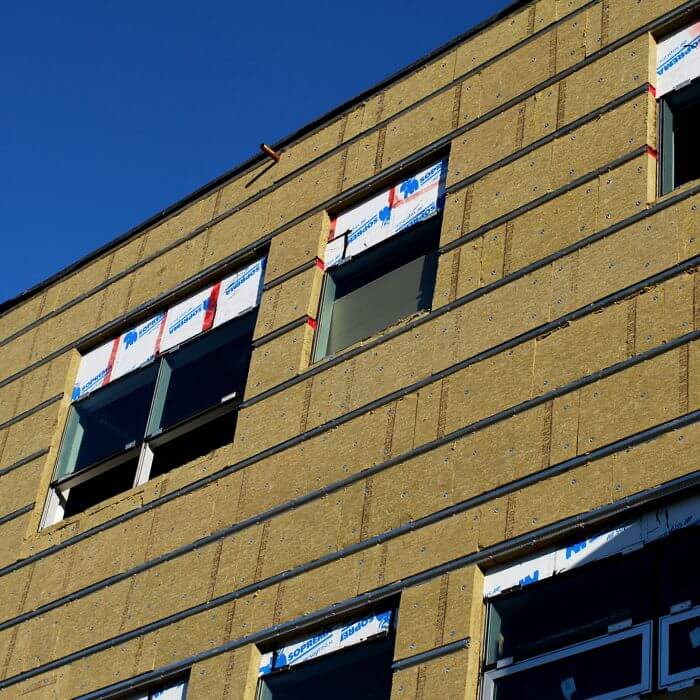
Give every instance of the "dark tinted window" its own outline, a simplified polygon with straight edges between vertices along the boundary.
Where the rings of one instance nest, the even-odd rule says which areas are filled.
[[[317,358],[333,353],[369,336],[418,311],[430,308],[435,284],[440,230],[440,217],[435,217],[411,230],[397,235],[329,272],[326,282],[319,333],[319,346],[316,351]]]
[[[635,622],[646,620],[654,604],[654,590],[652,586],[639,586],[639,581],[650,581],[653,577],[653,559],[648,551],[641,550],[624,556],[617,556],[526,587],[522,590],[494,598],[490,608],[487,650],[487,663],[491,664],[502,658],[524,659],[606,633],[609,625],[630,619]]]
[[[81,512],[103,501],[132,488],[134,483],[138,462],[138,457],[116,466],[107,471],[71,488],[68,494],[66,506],[64,510],[64,517],[68,517]]]
[[[261,680],[258,697],[261,700],[389,700],[391,695],[391,684],[393,653],[393,637],[388,637],[360,644],[354,647],[302,664],[289,670],[276,673]]]
[[[661,108],[662,130],[662,193],[666,193],[684,184],[700,177],[700,131],[698,127],[700,120],[700,82],[696,81],[692,85],[672,93],[663,99]]]
[[[104,459],[123,452],[127,446],[140,442],[144,436],[156,379],[157,365],[154,364],[119,380],[74,405],[66,428],[65,449],[62,453],[57,476],[62,476],[82,469]]]
[[[687,602],[696,605],[700,604],[700,578],[698,574],[697,567],[689,564],[694,558],[700,546],[700,527],[689,527],[677,533],[672,537],[659,543],[661,560],[659,569],[665,573],[660,579],[662,590],[661,612],[668,612],[672,606]]]
[[[219,404],[222,398],[235,392],[239,395],[243,394],[252,350],[252,339],[256,317],[256,313],[248,313],[243,317],[207,333],[164,358],[163,379],[168,385],[163,388],[164,402],[161,416],[154,430],[164,430],[206,409]]]
[[[149,478],[154,478],[223,446],[233,442],[237,415],[234,411],[209,421],[159,446],[153,445],[154,455]]]

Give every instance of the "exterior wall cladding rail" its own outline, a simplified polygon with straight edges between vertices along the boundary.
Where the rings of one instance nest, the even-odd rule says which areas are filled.
[[[404,700],[442,698],[513,697],[585,697],[583,677],[563,670],[553,693],[525,694],[537,679],[523,680],[520,696],[502,685],[508,658],[490,666],[492,599],[485,595],[485,576],[601,533],[696,494],[700,443],[700,179],[661,193],[662,135],[657,45],[700,18],[700,0],[539,0],[517,5],[285,142],[279,163],[255,159],[172,209],[3,307],[0,329],[0,698],[150,697],[237,698],[323,697],[318,691],[274,690],[303,671],[318,688],[331,688],[350,652],[362,687],[352,696]],[[73,506],[63,473],[69,421],[118,380],[75,402],[82,357],[265,257],[254,330],[242,336],[249,362],[243,395],[216,405],[218,421],[235,415],[235,433],[220,441],[162,449],[158,431],[137,438],[136,480],[93,499],[80,470],[72,474]],[[424,172],[442,161],[426,220],[336,266],[327,264],[342,221],[385,196],[393,218]],[[392,280],[416,285],[425,300],[401,306],[389,326],[374,330],[367,297],[374,286],[393,300]],[[304,654],[320,640],[341,640],[367,625],[363,643],[278,672],[275,665]],[[361,671],[362,658],[390,643],[393,655],[384,666],[391,690]],[[532,572],[508,596],[575,579],[561,573],[528,587]],[[181,355],[165,353],[149,366],[171,367],[171,388]],[[321,335],[350,339],[326,356]],[[338,330],[341,307],[361,336]],[[656,669],[643,693],[661,693]],[[217,292],[202,306],[210,318]]]

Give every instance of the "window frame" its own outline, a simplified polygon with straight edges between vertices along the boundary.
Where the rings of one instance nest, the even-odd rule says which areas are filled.
[[[242,393],[233,392],[222,397],[219,403],[199,411],[164,429],[153,429],[157,408],[162,413],[169,384],[161,379],[169,357],[214,334],[223,333],[232,324],[251,323],[254,330],[256,320],[249,315],[257,313],[257,305],[237,317],[168,349],[150,362],[134,371],[139,372],[152,363],[157,363],[158,367],[146,421],[144,436],[133,444],[129,443],[122,452],[105,458],[79,470],[60,477],[52,477],[39,528],[44,529],[63,521],[71,488],[86,483],[138,458],[134,480],[131,488],[121,493],[140,487],[149,480],[155,456],[155,450],[226,415],[235,416],[243,399]],[[58,468],[71,422],[75,415],[73,407],[95,396],[99,389],[72,402],[62,433],[56,460],[53,465],[54,475]],[[107,390],[134,375],[130,372],[103,389]]]
[[[393,658],[395,650],[399,610],[399,600],[395,597],[379,601],[373,605],[345,618],[339,623],[337,619],[327,619],[314,626],[302,635],[292,633],[281,640],[274,640],[274,644],[266,643],[260,645],[261,657],[254,700],[262,700],[266,681],[271,678],[285,678],[299,670],[316,667],[321,664],[326,664],[345,653],[354,652],[368,645],[377,645],[384,642],[391,649],[389,671],[393,675]],[[289,647],[306,643],[313,639],[327,634],[330,639],[337,632],[341,632],[341,644],[310,658],[293,661],[275,668],[275,660],[278,654]],[[349,644],[342,645],[342,634],[360,623],[373,617],[376,618],[389,613],[389,622],[386,628]],[[364,626],[356,630],[361,631]]]
[[[692,103],[696,101],[700,113],[700,75],[680,85],[669,92],[660,97],[657,102],[657,141],[659,145],[659,152],[657,182],[657,189],[659,196],[667,196],[686,183],[676,184],[676,175],[675,171],[676,159],[676,133],[674,128],[675,120],[675,110],[682,106],[684,102]],[[697,177],[687,182],[692,182],[700,178],[700,171]],[[680,103],[673,106],[674,101]],[[683,93],[687,93],[684,98]]]
[[[700,679],[700,665],[693,668],[673,674],[669,672],[670,656],[670,645],[669,641],[670,633],[670,627],[675,623],[682,622],[694,618],[700,618],[700,605],[688,609],[666,615],[659,619],[659,628],[658,673],[659,677],[658,684],[660,689],[668,689],[679,684]]]
[[[360,267],[363,263],[370,264],[385,256],[387,250],[399,245],[401,240],[409,236],[427,237],[435,236],[436,245],[417,256],[408,260],[379,276],[374,281],[385,275],[395,273],[403,267],[421,259],[428,261],[430,257],[434,257],[430,303],[426,306],[416,309],[411,315],[432,310],[438,267],[440,236],[444,209],[440,209],[437,213],[401,231],[396,234],[324,271],[322,287],[317,315],[318,321],[312,349],[313,362],[317,363],[337,354],[357,343],[372,337],[409,316],[400,316],[387,326],[383,326],[365,336],[358,338],[349,345],[332,351],[327,350],[333,319],[333,311],[337,300],[335,294],[337,281],[333,278],[334,274],[341,274],[351,266]],[[367,285],[360,285],[355,292]]]
[[[651,687],[652,646],[653,638],[652,621],[647,621],[620,631],[601,636],[531,658],[507,665],[502,664],[496,668],[482,674],[483,682],[482,700],[492,700],[495,696],[495,680],[523,671],[545,665],[550,662],[573,656],[588,650],[603,647],[634,636],[642,636],[641,680],[640,684],[593,697],[587,700],[612,700],[650,691]]]

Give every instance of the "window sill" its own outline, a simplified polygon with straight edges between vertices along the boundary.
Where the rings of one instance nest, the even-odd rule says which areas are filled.
[[[431,314],[433,309],[429,308],[415,313],[407,317],[398,320],[393,324],[372,335],[358,341],[332,354],[327,355],[309,364],[307,369],[317,369],[332,361],[339,362],[343,360],[345,356],[353,353],[368,345],[371,346],[381,344],[383,337],[394,333],[410,325],[415,321]]]
[[[662,195],[658,195],[652,204],[660,204],[680,194],[682,194],[699,186],[700,184],[700,178],[698,179],[692,180]]]

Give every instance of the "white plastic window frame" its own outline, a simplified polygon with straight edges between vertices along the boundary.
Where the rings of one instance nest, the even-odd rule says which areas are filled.
[[[652,622],[649,621],[616,633],[605,635],[561,649],[515,663],[511,665],[494,669],[483,674],[483,683],[482,700],[495,700],[495,681],[506,676],[511,675],[564,658],[570,657],[585,651],[605,646],[635,636],[641,636],[642,640],[641,675],[641,680],[639,684],[593,697],[586,700],[614,700],[640,694],[651,690],[652,632]]]
[[[241,397],[235,393],[222,397],[220,404],[204,410],[185,419],[163,431],[153,432],[153,428],[156,417],[160,417],[164,404],[165,394],[168,388],[168,381],[164,377],[167,365],[166,359],[202,337],[196,336],[166,351],[158,359],[159,366],[146,424],[145,437],[119,454],[100,462],[95,465],[60,479],[58,485],[52,482],[42,515],[40,529],[44,529],[64,520],[65,507],[71,488],[87,482],[138,456],[138,463],[132,488],[137,488],[149,480],[155,454],[154,450],[228,413],[234,413],[241,401]],[[58,451],[63,449],[63,436]]]
[[[700,605],[693,608],[661,617],[659,621],[659,654],[658,658],[659,668],[659,688],[667,688],[700,678],[700,666],[673,674],[669,672],[670,656],[669,641],[670,627],[675,623],[682,622],[694,618],[700,618]]]

